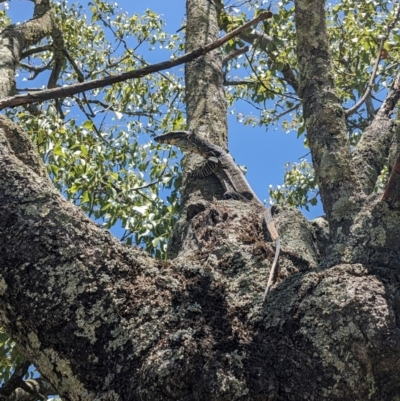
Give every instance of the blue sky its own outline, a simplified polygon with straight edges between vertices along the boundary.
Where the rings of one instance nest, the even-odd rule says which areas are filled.
[[[276,186],[282,184],[285,170],[284,166],[286,162],[297,162],[306,155],[310,160],[309,151],[303,144],[303,138],[297,139],[297,132],[285,133],[273,126],[267,130],[263,127],[244,126],[236,121],[235,115],[228,115],[229,129],[229,149],[238,164],[247,166],[247,172],[246,177],[260,199],[268,201],[269,197],[268,190],[270,185]],[[142,14],[148,8],[160,14],[166,22],[166,30],[171,33],[175,33],[182,25],[185,19],[185,0],[170,0],[166,1],[156,0],[139,1],[123,0],[118,2],[119,6],[130,13]],[[11,15],[15,21],[22,21],[32,16],[32,2],[25,0],[14,0],[10,2]],[[168,58],[166,52],[155,49],[151,56],[151,61],[156,62],[163,61]],[[311,208],[310,212],[302,211],[308,218],[314,218],[323,214],[320,203],[317,207]],[[240,102],[235,106],[235,110],[248,114],[255,111],[244,102]]]
[[[261,200],[269,200],[269,185],[278,185],[282,184],[285,170],[284,166],[286,162],[297,162],[310,152],[303,146],[303,137],[297,140],[297,133],[293,131],[287,134],[272,127],[267,131],[262,127],[245,126],[237,122],[235,115],[229,115],[228,119],[229,127],[229,149],[238,164],[247,166],[246,178]],[[154,0],[148,0],[144,2],[133,2],[126,0],[117,2],[121,7],[131,12],[142,13],[148,8],[162,15],[166,22],[166,30],[171,33],[176,32],[182,25],[185,19],[185,0],[170,0],[166,1]],[[322,208],[320,204],[316,207],[310,208],[310,212],[302,211],[308,218],[314,218],[323,214]],[[239,102],[235,108],[236,111],[241,111],[246,114],[250,113],[254,110],[244,102]]]

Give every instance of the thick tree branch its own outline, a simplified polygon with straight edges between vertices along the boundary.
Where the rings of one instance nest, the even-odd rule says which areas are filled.
[[[400,331],[398,315],[400,255],[400,213],[373,199],[361,209],[349,210],[347,182],[340,186],[337,182],[349,176],[337,171],[342,153],[343,114],[334,92],[324,39],[325,33],[316,27],[324,20],[321,1],[298,1],[300,34],[301,87],[312,149],[324,191],[324,205],[337,200],[328,190],[342,192],[343,205],[335,203],[329,222],[339,218],[338,209],[351,227],[332,225],[329,233],[324,220],[315,230],[298,211],[278,208],[274,216],[283,244],[279,273],[269,304],[263,305],[260,298],[274,252],[263,231],[262,218],[247,202],[214,200],[223,197],[216,186],[195,182],[188,185],[198,199],[182,217],[181,238],[174,238],[181,254],[173,261],[154,260],[140,249],[123,245],[89,219],[55,190],[23,147],[16,146],[13,138],[23,136],[5,121],[0,130],[0,323],[65,400],[127,401],[216,400],[328,400],[333,401],[390,400],[400,393],[399,357]],[[222,87],[222,57],[219,51],[207,54],[186,65],[186,95],[190,128],[197,129],[220,143],[226,140],[226,103]],[[218,19],[214,0],[188,0],[187,52],[218,38]],[[46,393],[38,387],[35,401]]]
[[[213,143],[226,148],[228,141],[227,112],[227,103],[223,86],[223,56],[221,51],[213,51],[185,65],[185,97],[187,124],[188,129],[196,131]],[[183,238],[188,216],[192,216],[191,208],[196,208],[196,203],[215,198],[222,198],[222,187],[216,177],[209,176],[202,182],[188,179],[188,171],[193,170],[202,157],[194,154],[188,154],[183,158],[184,172],[181,190],[180,218],[175,227],[168,249],[169,257],[174,257],[185,248],[180,242]],[[187,13],[186,36],[186,51],[190,52],[202,45],[207,47],[218,39],[220,30],[219,25],[219,16],[222,4],[217,1],[210,2],[206,0],[186,0]],[[248,28],[255,24],[248,22]],[[267,18],[273,15],[268,11]]]
[[[397,104],[400,98],[400,70],[399,70],[385,99],[378,111],[375,118],[382,118],[389,117],[392,112]]]
[[[70,96],[77,93],[110,85],[130,79],[143,77],[152,73],[168,69],[191,61],[219,47],[237,35],[243,30],[260,21],[270,18],[272,14],[269,12],[264,12],[252,20],[212,43],[201,47],[173,60],[159,63],[148,66],[132,71],[113,76],[76,84],[66,87],[44,90],[40,92],[18,95],[0,100],[0,110],[9,107],[13,107],[24,104],[39,102],[60,97]]]
[[[23,51],[30,46],[35,44],[48,35],[53,28],[53,16],[49,4],[49,0],[44,0],[41,2],[38,1],[35,7],[34,18],[19,25],[13,25],[2,31],[0,36],[2,40],[0,44],[0,98],[3,98],[13,92],[14,86],[14,77],[16,67],[20,61]]]
[[[303,110],[308,140],[312,156],[313,164],[317,177],[324,209],[332,228],[336,225],[340,227],[345,224],[344,213],[349,207],[354,208],[361,190],[360,185],[351,162],[351,156],[344,113],[339,96],[336,91],[326,23],[326,18],[323,0],[295,0],[297,39],[297,47],[300,75],[299,95],[303,101]]]
[[[130,305],[138,292],[131,292],[128,284],[140,281],[139,276],[157,265],[148,255],[139,250],[123,246],[106,231],[101,229],[87,218],[84,213],[62,198],[49,181],[36,175],[22,160],[17,158],[4,133],[9,128],[5,126],[0,132],[0,236],[0,260],[1,272],[0,285],[1,323],[28,356],[61,394],[69,394],[68,399],[95,399],[95,392],[86,391],[87,381],[98,382],[97,391],[101,390],[106,374],[113,376],[123,366],[132,373],[135,365],[130,337],[135,329],[129,323]],[[94,345],[90,369],[86,369],[88,360],[82,357],[82,349]],[[106,325],[104,334],[96,333],[96,321],[99,317]],[[4,306],[15,301],[18,293],[18,302],[15,308]],[[15,252],[15,241],[21,241],[19,252]],[[40,232],[40,245],[32,238]],[[75,377],[73,386],[65,376]],[[108,358],[104,356],[107,349],[113,349]],[[79,370],[82,374],[81,379],[76,380]],[[90,256],[86,253],[85,249],[92,249]],[[160,296],[154,286],[154,295]],[[18,289],[27,284],[26,290]],[[34,292],[40,296],[32,298]],[[44,331],[55,335],[44,335]]]
[[[390,115],[400,98],[400,70],[396,76],[393,82],[390,90],[371,124],[363,134],[353,153],[353,159],[357,173],[359,177],[364,193],[371,194],[376,184],[376,181],[386,161],[391,144],[393,135],[394,120],[390,119]]]
[[[267,388],[274,388],[280,380],[270,366],[279,366],[280,372],[293,348],[284,346],[289,337],[270,334],[271,328],[266,331],[266,319],[273,322],[274,303],[262,307],[260,296],[272,249],[264,240],[259,216],[249,212],[248,204],[234,201],[215,206],[198,216],[188,230],[186,256],[179,261],[162,262],[154,260],[141,250],[122,245],[106,231],[100,228],[38,176],[25,164],[16,158],[5,137],[0,130],[0,304],[0,322],[65,400],[182,400],[227,399],[229,394],[243,394],[240,398],[256,399],[263,387],[258,385],[260,375]],[[298,211],[290,211],[282,233],[288,253],[300,246],[303,254],[295,260],[301,260],[303,272],[316,265],[308,224]],[[306,340],[296,344],[305,360],[320,350]],[[281,277],[299,270],[283,256]],[[297,299],[298,278],[295,286],[289,286],[289,299]],[[240,259],[241,252],[249,252],[249,240],[252,258]],[[209,256],[213,248],[217,252],[218,261]],[[291,376],[293,383],[305,379]],[[294,229],[298,235],[284,235]],[[246,239],[245,243],[236,242],[238,237]],[[298,325],[289,323],[290,330]],[[279,304],[288,305],[278,298]],[[239,262],[231,262],[239,256]],[[40,386],[39,394],[45,394]]]
[[[47,380],[43,378],[33,379],[24,381],[23,379],[31,365],[31,361],[24,360],[17,366],[15,368],[14,372],[10,378],[0,389],[0,400],[9,401],[29,401],[46,400],[48,395],[55,395],[57,393]]]
[[[52,71],[49,78],[48,85],[47,85],[49,89],[56,87],[58,79],[63,67],[66,58],[65,53],[66,53],[64,41],[62,33],[60,29],[56,26],[54,26],[51,34],[53,41],[52,49],[54,54],[53,59],[53,66]]]
[[[397,157],[400,152],[400,126],[399,126],[396,121],[395,124],[393,128],[394,133],[392,139],[388,154],[388,160],[389,172],[392,169],[396,161]]]

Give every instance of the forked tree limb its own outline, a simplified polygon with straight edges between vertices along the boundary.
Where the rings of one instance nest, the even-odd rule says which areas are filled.
[[[16,66],[20,63],[22,55],[25,49],[35,45],[50,34],[55,22],[50,6],[49,0],[35,1],[34,18],[18,25],[11,25],[1,31],[0,36],[0,92],[0,97],[8,96],[15,92],[15,83],[14,79]]]

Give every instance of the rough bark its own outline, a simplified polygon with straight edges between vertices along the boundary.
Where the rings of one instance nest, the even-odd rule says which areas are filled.
[[[362,184],[363,189],[366,194],[371,194],[376,184],[376,180],[385,164],[392,144],[395,138],[395,123],[390,116],[400,97],[400,71],[394,79],[391,89],[371,124],[363,134],[353,154],[353,158],[356,170]],[[395,152],[397,156],[398,151],[396,145]]]
[[[353,209],[353,204],[359,202],[358,195],[361,188],[351,160],[350,146],[348,142],[344,111],[339,98],[336,92],[325,17],[324,1],[298,0],[295,3],[295,18],[297,34],[297,54],[300,71],[298,92],[303,101],[303,112],[307,134],[324,210],[331,225],[339,226],[343,230],[343,210],[349,206]]]
[[[390,207],[399,209],[400,205],[400,153],[399,153],[388,180],[387,185],[383,194],[382,199],[386,201]]]
[[[227,145],[227,105],[223,85],[223,75],[222,68],[223,58],[221,51],[217,49],[185,65],[186,105],[188,129],[193,130],[210,141],[226,149]],[[183,178],[181,209],[181,217],[175,227],[172,240],[169,247],[169,257],[175,257],[180,251],[185,234],[186,220],[187,216],[191,216],[202,200],[211,201],[214,197],[221,199],[223,194],[223,188],[214,175],[202,180],[188,180],[186,173]],[[201,0],[187,0],[186,5],[187,18],[186,31],[186,52],[214,41],[219,37],[219,21],[220,4]],[[184,172],[193,170],[203,159],[197,155],[186,155],[183,161]]]
[[[274,254],[274,250],[261,216],[247,203],[220,200],[222,189],[217,181],[191,182],[185,186],[186,208],[175,236],[176,259],[166,262],[157,261],[141,250],[123,245],[63,198],[51,185],[29,139],[16,127],[5,119],[0,120],[0,313],[0,322],[65,401],[202,400],[373,400],[377,401],[398,400],[400,392],[400,273],[400,211],[372,194],[360,201],[357,192],[361,188],[353,172],[344,135],[343,113],[334,90],[325,33],[322,1],[298,0],[296,6],[299,35],[300,89],[303,95],[308,134],[328,216],[309,223],[298,211],[278,208],[273,217],[283,242],[279,273],[268,303],[262,303],[262,295]],[[221,57],[216,54],[189,65],[187,71],[188,128],[198,130],[220,145],[226,145],[225,101],[222,88]],[[217,9],[208,0],[188,0],[188,40],[211,41],[217,33]]]
[[[34,18],[20,25],[13,25],[6,29],[1,33],[2,41],[0,45],[0,97],[4,97],[12,93],[14,89],[14,79],[15,69],[19,62],[23,51],[30,46],[38,42],[49,34],[53,27],[54,21],[54,17],[50,9],[49,0],[35,1],[35,5]]]
[[[222,201],[209,204],[188,222],[182,256],[169,263],[158,263],[142,252],[120,244],[57,194],[2,146],[0,168],[7,173],[1,177],[0,215],[1,257],[1,321],[27,354],[66,400],[172,400],[244,400],[295,400],[308,398],[336,400],[371,399],[381,400],[392,399],[399,391],[398,353],[400,344],[398,295],[400,259],[397,239],[400,234],[398,212],[389,212],[384,203],[376,202],[357,217],[358,228],[348,249],[358,249],[358,258],[325,270],[315,270],[318,257],[312,226],[297,211],[278,210],[275,219],[282,238],[283,248],[278,283],[267,306],[260,300],[274,252],[262,226],[262,218],[242,202]],[[365,228],[375,226],[374,237]]]

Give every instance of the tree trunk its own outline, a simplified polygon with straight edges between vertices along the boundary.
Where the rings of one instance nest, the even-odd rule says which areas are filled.
[[[222,199],[222,189],[217,179],[185,181],[181,219],[176,228],[171,250],[174,259],[167,262],[157,261],[141,250],[123,245],[63,198],[50,183],[32,145],[20,129],[3,117],[0,132],[0,322],[65,401],[116,400],[398,400],[400,395],[400,294],[400,216],[398,210],[370,192],[357,162],[352,162],[344,124],[344,115],[333,83],[322,0],[297,0],[296,4],[300,73],[299,93],[303,96],[305,119],[327,218],[309,223],[298,211],[278,208],[273,217],[283,242],[278,278],[267,303],[261,301],[275,249],[261,217],[248,203]],[[188,126],[222,146],[226,146],[226,109],[222,83],[220,54],[215,52],[187,65],[186,69]],[[209,0],[187,0],[187,50],[214,40],[218,34],[218,8]],[[199,161],[188,157],[184,166],[191,167]]]

